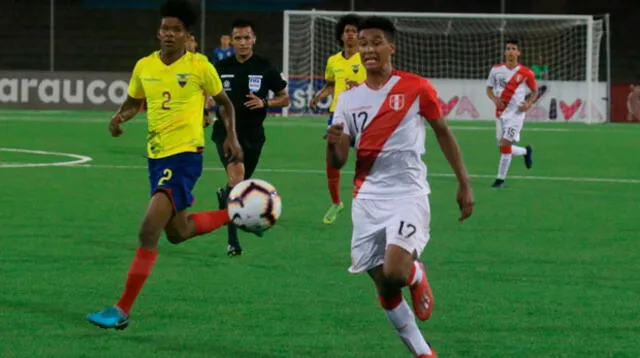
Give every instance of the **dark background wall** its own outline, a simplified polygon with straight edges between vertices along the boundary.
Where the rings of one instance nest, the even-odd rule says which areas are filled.
[[[158,25],[157,8],[162,1],[154,0],[56,0],[54,15],[55,70],[130,71],[136,59],[156,49],[155,31]],[[506,0],[507,13],[590,14],[611,13],[612,78],[614,82],[632,82],[640,80],[640,32],[635,30],[635,24],[640,18],[640,2],[627,0]],[[208,53],[216,46],[220,34],[229,31],[229,27],[234,18],[243,17],[255,22],[258,35],[257,51],[268,57],[277,65],[282,62],[282,9],[306,9],[349,10],[350,0],[207,0],[205,44]],[[50,55],[50,8],[48,0],[3,0],[3,10],[0,16],[3,26],[0,30],[0,70],[28,69],[35,70],[48,70]],[[407,0],[355,0],[356,9],[382,11],[449,12],[472,12],[495,13],[500,11],[500,0],[431,0],[427,1]]]

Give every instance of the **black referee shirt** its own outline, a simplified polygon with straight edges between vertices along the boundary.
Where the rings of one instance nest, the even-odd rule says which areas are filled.
[[[223,83],[223,87],[234,106],[236,118],[236,131],[241,145],[250,147],[262,145],[265,141],[263,123],[268,111],[264,108],[250,109],[243,104],[250,99],[246,96],[251,92],[260,98],[267,98],[269,91],[276,93],[286,88],[287,82],[283,80],[279,71],[272,66],[268,60],[253,54],[251,58],[243,63],[238,62],[235,56],[222,60],[215,65]],[[221,143],[226,137],[226,130],[221,120],[214,122],[212,138],[215,142]]]

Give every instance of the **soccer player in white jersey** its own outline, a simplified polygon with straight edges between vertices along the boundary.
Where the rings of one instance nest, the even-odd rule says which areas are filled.
[[[366,82],[342,93],[339,99],[328,135],[329,159],[332,166],[340,168],[346,163],[351,143],[356,151],[356,169],[352,207],[351,273],[368,273],[373,280],[383,309],[403,342],[416,358],[435,358],[436,354],[425,340],[416,323],[415,316],[422,320],[429,319],[433,308],[433,297],[424,267],[419,258],[430,237],[430,209],[428,197],[430,189],[426,179],[426,167],[421,158],[425,151],[425,119],[430,125],[444,154],[454,171],[458,182],[457,200],[461,212],[459,222],[471,216],[474,204],[471,186],[458,144],[443,119],[436,90],[426,78],[393,69],[391,59],[396,50],[395,40],[396,30],[391,20],[380,17],[365,18],[358,34],[358,47],[366,73]],[[402,288],[407,286],[410,290],[413,303],[413,312],[403,297]]]
[[[518,62],[520,54],[517,40],[508,40],[505,44],[505,63],[494,65],[489,74],[486,91],[488,96],[496,105],[496,134],[501,154],[497,178],[491,187],[498,188],[506,187],[505,181],[510,165],[513,156],[524,156],[525,166],[530,169],[533,163],[533,151],[531,146],[521,147],[513,144],[519,141],[526,113],[537,99],[538,91],[535,76],[532,70]]]

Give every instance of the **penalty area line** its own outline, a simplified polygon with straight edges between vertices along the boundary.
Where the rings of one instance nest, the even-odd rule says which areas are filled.
[[[510,179],[518,180],[551,181],[576,182],[610,183],[629,184],[640,184],[640,179],[618,178],[601,178],[579,177],[564,177],[542,176],[532,176],[512,175],[507,178]],[[325,170],[305,169],[274,169],[265,168],[256,170],[256,172],[273,173],[312,174],[325,174]],[[147,169],[147,166],[125,165],[113,165],[91,164],[72,165],[72,167],[115,169]],[[495,179],[495,175],[483,174],[470,174],[470,178]],[[454,173],[428,173],[428,177],[455,177]],[[209,171],[223,172],[224,168],[218,168],[206,167],[202,170]],[[341,171],[346,174],[354,174],[354,171],[345,170]]]
[[[58,156],[71,158],[74,160],[46,163],[0,163],[0,168],[15,168],[38,167],[63,166],[68,166],[81,165],[94,159],[87,156],[77,154],[47,151],[15,148],[0,148],[0,152],[19,153],[54,156]]]

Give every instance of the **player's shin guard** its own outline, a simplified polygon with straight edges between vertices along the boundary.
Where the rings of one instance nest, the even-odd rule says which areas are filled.
[[[128,314],[133,304],[140,292],[156,261],[157,254],[157,250],[150,250],[138,248],[129,270],[124,292],[117,304],[118,307],[123,311]]]
[[[209,211],[203,212],[193,213],[189,215],[194,222],[195,226],[195,234],[200,235],[208,233],[213,231],[227,224],[231,221],[227,209],[221,209],[223,210]]]
[[[341,177],[340,169],[334,168],[330,165],[328,161],[326,163],[326,172],[327,178],[328,188],[331,198],[333,204],[341,204],[340,190],[339,185],[340,187],[340,175]]]
[[[417,325],[413,312],[403,297],[400,290],[396,296],[389,298],[379,297],[380,302],[389,320],[395,328],[399,336],[408,349],[416,356],[426,355],[430,356],[432,352],[431,348],[425,340]]]
[[[500,149],[501,155],[499,164],[499,168],[497,178],[503,180],[506,178],[510,165],[512,158],[512,150],[511,146],[501,146]]]

